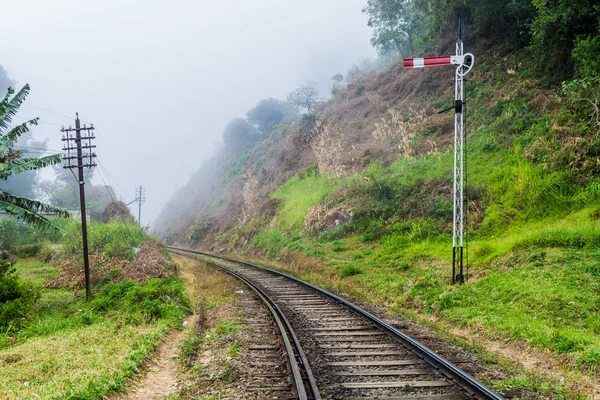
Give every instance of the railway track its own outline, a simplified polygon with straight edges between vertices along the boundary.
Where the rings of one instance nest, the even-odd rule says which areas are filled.
[[[194,257],[237,277],[256,292],[269,308],[280,330],[292,372],[292,384],[295,398],[301,399],[386,400],[400,399],[411,400],[429,400],[504,399],[457,366],[470,361],[462,359],[445,359],[406,334],[344,299],[291,276],[256,265],[197,251],[173,247],[168,247],[171,252]]]

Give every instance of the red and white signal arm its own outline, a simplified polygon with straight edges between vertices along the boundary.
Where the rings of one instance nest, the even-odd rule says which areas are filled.
[[[463,55],[434,57],[416,58],[412,58],[404,59],[404,68],[419,68],[450,65],[454,65],[463,66],[466,70],[460,75],[464,75],[469,72],[473,65],[474,57],[470,52]]]

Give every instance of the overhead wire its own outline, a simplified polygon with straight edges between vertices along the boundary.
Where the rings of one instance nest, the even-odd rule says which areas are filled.
[[[118,187],[122,192],[120,195],[125,198],[128,197],[123,194],[127,192],[112,176],[108,171],[101,163],[96,157],[98,163],[99,171],[102,169],[107,180],[114,186]],[[35,105],[23,103],[24,106],[28,107],[45,112],[73,121],[73,116],[69,116],[59,112]],[[98,134],[98,132],[94,132],[95,136],[101,139],[106,145],[108,150],[115,158],[122,165],[122,161],[112,149],[110,145],[107,141],[102,134]],[[45,123],[49,125],[62,126],[58,124],[41,121],[38,122]],[[91,122],[84,120],[80,118],[80,121],[91,125]]]
[[[115,201],[113,194],[109,188],[111,188],[123,198],[128,198],[125,194],[127,192],[109,172],[96,157],[98,165],[98,172],[101,179],[104,184],[106,190],[112,201]],[[45,108],[30,104],[23,103],[22,105],[67,119],[72,122],[74,117]],[[28,152],[36,154],[44,154],[48,152],[57,152],[61,154],[62,150],[50,149],[22,146],[15,146],[16,149],[25,150]],[[118,162],[121,162],[120,158],[113,152],[109,144],[106,140],[103,135],[99,135],[95,131],[95,135],[101,139],[106,145],[108,150],[114,155]],[[54,126],[61,127],[64,125],[38,120],[38,123]],[[14,116],[24,121],[29,121],[35,118],[28,118],[20,116]],[[91,124],[91,122],[84,120],[80,118],[80,121],[87,124]],[[92,169],[90,167],[85,177],[87,178]],[[75,179],[78,180],[74,172],[70,169]],[[13,128],[10,125],[8,129]]]
[[[38,120],[37,122],[38,124],[42,124],[60,127],[64,126],[56,123],[48,122],[42,120]],[[20,116],[15,116],[12,118],[18,118],[25,122],[30,121],[36,118],[37,117],[31,118],[23,117],[19,115]]]
[[[68,116],[64,114],[56,112],[51,110],[26,103],[23,103],[22,105],[42,111],[55,115],[71,120],[74,120],[73,116]],[[82,122],[89,123],[89,122],[80,119]]]
[[[104,186],[112,201],[115,202],[115,200],[109,188],[111,186],[107,184],[104,178],[101,170],[98,170],[98,173],[101,179],[104,184]]]
[[[118,182],[115,178],[113,178],[106,168],[97,157],[96,159],[99,169],[99,171],[102,170],[108,181],[114,186],[116,191],[119,191],[119,193],[123,198],[127,198],[128,196],[123,193],[127,192]],[[117,188],[121,190],[117,190],[117,189]]]
[[[23,105],[42,111],[65,118],[73,122],[73,117],[70,117],[62,113],[57,112],[46,108],[40,107],[34,105],[28,104],[23,103]],[[115,158],[119,164],[123,164],[123,162],[119,156],[112,150],[112,148],[103,135],[95,131],[93,134],[106,144],[108,150]],[[80,121],[86,123],[91,124],[91,122],[83,120],[80,117]],[[47,123],[49,124],[58,126],[62,126],[62,125]],[[42,123],[42,121],[39,122]]]

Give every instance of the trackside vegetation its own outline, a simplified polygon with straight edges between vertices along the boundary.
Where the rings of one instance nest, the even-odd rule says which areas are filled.
[[[298,257],[306,262],[294,262],[293,272],[306,279],[365,300],[384,304],[399,313],[419,319],[434,319],[442,326],[459,328],[491,340],[511,340],[554,355],[568,376],[597,376],[600,364],[600,333],[598,321],[600,302],[600,181],[597,174],[597,128],[593,120],[582,120],[568,107],[559,106],[575,101],[567,83],[550,96],[550,103],[541,110],[535,107],[547,94],[524,65],[517,69],[517,60],[508,55],[503,68],[481,63],[467,89],[469,130],[467,142],[468,166],[468,285],[452,286],[449,281],[451,261],[451,220],[452,154],[450,150],[413,157],[402,156],[388,166],[373,160],[365,171],[349,177],[336,179],[309,168],[290,179],[270,195],[279,202],[275,213],[236,227],[233,234],[220,236],[233,248],[242,245],[238,239],[252,237],[240,250],[257,252],[286,263]],[[323,227],[315,232],[303,223],[303,216],[319,208],[352,210],[352,220],[333,229]],[[439,128],[426,126],[417,130],[411,138],[412,146],[441,135]],[[540,388],[534,381],[525,379],[518,384]],[[443,109],[442,100],[432,98],[431,104]],[[498,387],[506,387],[504,382],[491,382]],[[314,267],[314,259],[322,266]]]
[[[537,0],[467,2],[460,0],[367,0],[363,9],[373,30],[372,43],[382,57],[372,62],[361,62],[344,75],[334,74],[331,98],[316,105],[291,123],[281,118],[279,126],[241,152],[215,158],[213,167],[202,169],[182,192],[162,218],[163,237],[173,243],[272,260],[279,267],[324,287],[387,307],[394,312],[434,325],[450,334],[489,344],[494,351],[503,346],[543,355],[553,369],[549,386],[534,373],[515,380],[488,383],[502,389],[521,387],[551,392],[540,396],[551,398],[580,398],[596,390],[600,363],[600,290],[600,49],[600,5],[596,1],[560,2]],[[437,113],[452,106],[452,68],[403,71],[401,58],[453,54],[459,17],[466,50],[475,54],[476,61],[465,87],[466,145],[467,285],[450,285],[452,251],[453,115]],[[179,202],[201,182],[207,194],[190,204]]]
[[[64,398],[101,399],[113,392],[126,390],[128,379],[138,373],[145,358],[167,332],[180,326],[190,307],[183,283],[175,274],[174,265],[165,257],[163,268],[171,272],[161,279],[148,275],[125,280],[123,273],[136,256],[134,247],[154,240],[134,223],[113,221],[106,224],[94,223],[90,226],[90,246],[93,260],[100,260],[100,265],[91,265],[96,270],[91,301],[85,301],[79,277],[70,277],[62,267],[79,257],[77,247],[79,224],[74,221],[56,221],[64,231],[61,238],[57,233],[40,234],[36,229],[5,218],[0,223],[0,232],[11,232],[15,228],[22,233],[17,241],[7,245],[0,264],[0,374],[3,383],[0,388],[0,398],[40,398],[55,399]],[[0,240],[11,237],[0,233]]]

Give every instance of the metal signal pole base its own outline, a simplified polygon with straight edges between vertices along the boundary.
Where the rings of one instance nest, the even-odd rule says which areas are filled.
[[[453,247],[453,254],[452,277],[452,284],[461,284],[465,283],[465,277],[463,271],[464,266],[463,261],[464,260],[463,255],[463,246],[459,247]]]

